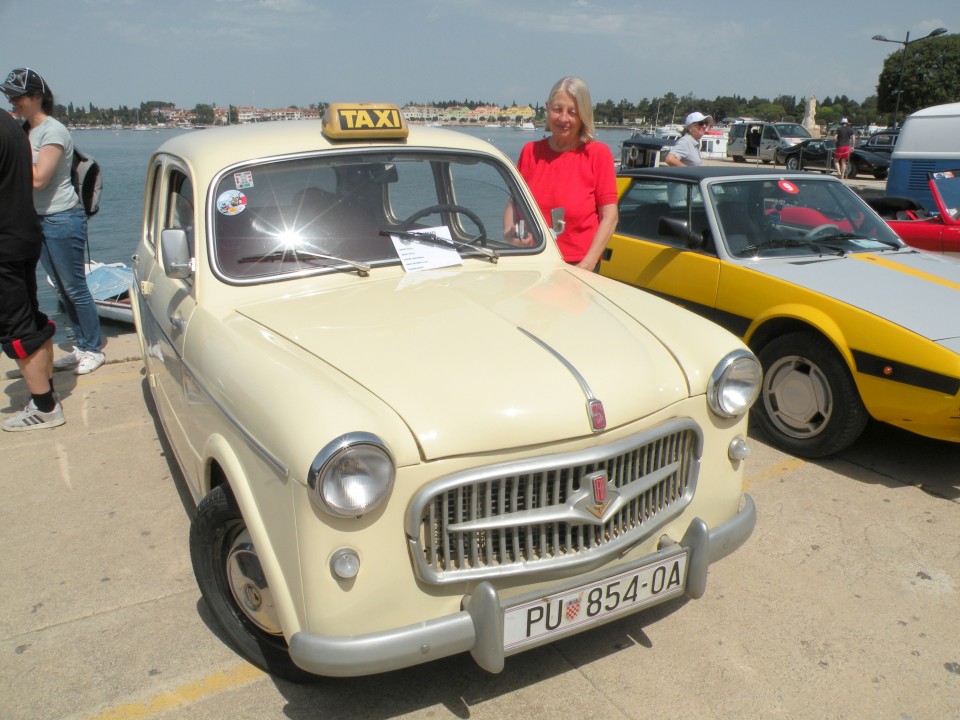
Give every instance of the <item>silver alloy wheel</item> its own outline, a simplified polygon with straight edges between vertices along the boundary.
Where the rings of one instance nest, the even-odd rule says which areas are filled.
[[[245,528],[232,542],[226,561],[226,574],[230,589],[235,601],[246,617],[263,631],[273,635],[282,635],[281,627],[270,589],[262,570],[256,550]]]
[[[818,435],[827,425],[833,412],[834,400],[828,379],[819,367],[806,358],[796,355],[781,357],[769,367],[764,377],[762,397],[765,409],[773,424],[787,436],[798,439],[807,439]]]

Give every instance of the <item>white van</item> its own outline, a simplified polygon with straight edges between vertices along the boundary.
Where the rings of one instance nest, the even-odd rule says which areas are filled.
[[[937,211],[929,187],[929,172],[955,168],[960,164],[960,102],[929,107],[909,115],[904,122],[892,154],[886,189],[886,196],[908,197],[915,200],[929,211]]]
[[[801,124],[790,122],[777,122],[747,121],[734,123],[730,128],[726,150],[726,156],[740,163],[746,160],[760,160],[766,163],[773,162],[778,149],[788,147],[812,136]]]

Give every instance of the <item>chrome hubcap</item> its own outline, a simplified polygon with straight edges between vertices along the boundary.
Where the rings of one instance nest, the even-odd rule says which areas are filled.
[[[788,356],[774,362],[765,374],[763,400],[768,415],[779,430],[788,436],[799,439],[811,438],[821,432],[829,422],[833,409],[833,400],[828,380],[821,370],[805,358],[798,356]]]
[[[226,560],[226,571],[228,583],[234,599],[245,615],[261,630],[272,635],[281,635],[282,632],[270,589],[265,578],[254,546],[246,529],[234,539]]]

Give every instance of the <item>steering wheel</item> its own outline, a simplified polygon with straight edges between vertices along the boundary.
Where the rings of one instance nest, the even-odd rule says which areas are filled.
[[[423,217],[436,213],[438,214],[443,212],[462,213],[475,223],[479,231],[478,241],[481,246],[486,246],[487,232],[483,223],[477,214],[468,208],[457,204],[437,204],[418,210],[399,223],[398,230],[405,231],[417,220]]]
[[[839,228],[835,224],[829,223],[824,223],[812,229],[805,234],[805,237],[815,237],[823,233],[827,230],[833,230],[839,233]]]

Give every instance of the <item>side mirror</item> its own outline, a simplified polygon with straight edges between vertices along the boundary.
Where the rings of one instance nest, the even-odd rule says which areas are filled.
[[[565,222],[564,218],[565,212],[564,208],[553,208],[551,211],[551,221],[552,233],[555,239],[564,232],[565,226]]]
[[[660,217],[658,224],[657,231],[659,235],[679,240],[681,245],[686,248],[694,249],[703,247],[704,243],[704,237],[699,234],[690,231],[686,222],[678,219],[665,217]]]
[[[185,279],[190,277],[195,270],[195,262],[191,255],[188,233],[185,229],[173,228],[161,230],[161,248],[162,264],[166,275],[171,278],[178,279]]]

